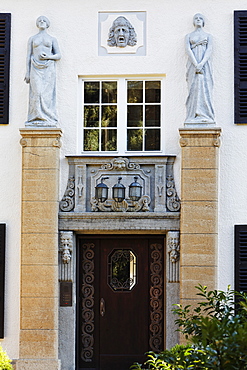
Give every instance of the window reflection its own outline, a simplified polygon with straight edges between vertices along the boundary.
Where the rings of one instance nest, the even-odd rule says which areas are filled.
[[[143,101],[143,81],[128,81],[127,100],[128,103],[142,103]]]
[[[96,81],[92,82],[91,82],[87,81],[89,82],[84,82],[84,102],[87,103],[99,103],[99,89],[100,83]]]
[[[117,128],[117,81],[84,81],[84,129],[84,140],[83,151],[117,151],[117,130],[112,128]]]
[[[117,83],[116,81],[113,81],[109,82],[102,82],[102,103],[117,103]]]
[[[146,81],[145,86],[145,102],[148,103],[160,103],[161,101],[161,93],[160,95],[161,89],[161,82],[159,81]]]
[[[127,131],[127,150],[130,151],[140,151],[142,150],[143,142],[143,130],[141,129],[130,129],[128,130]]]

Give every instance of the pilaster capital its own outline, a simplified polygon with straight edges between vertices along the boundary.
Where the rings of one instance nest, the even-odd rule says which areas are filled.
[[[179,129],[180,137],[180,146],[183,147],[199,146],[204,147],[208,147],[212,146],[214,147],[218,147],[220,146],[220,142],[221,128],[217,127],[197,128],[199,127],[195,128],[181,128]]]
[[[20,141],[20,144],[24,147],[38,147],[42,146],[51,147],[56,147],[60,148],[61,146],[61,142],[60,140],[62,136],[62,130],[57,128],[23,128],[19,130],[22,137]]]

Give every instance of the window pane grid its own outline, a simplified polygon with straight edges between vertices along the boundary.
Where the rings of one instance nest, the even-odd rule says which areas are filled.
[[[83,151],[104,152],[120,151],[122,153],[135,151],[140,152],[161,151],[161,80],[128,80],[123,77],[118,80],[83,81],[84,90],[83,101],[84,108],[83,117]]]
[[[160,150],[160,138],[161,116],[161,104],[160,81],[134,81],[127,81],[127,151],[156,151]],[[142,88],[142,94],[140,94],[140,88]],[[130,91],[133,86],[134,86],[132,93]],[[135,96],[135,91],[137,91],[137,95]],[[147,89],[152,86],[152,89]],[[138,86],[139,90],[137,90]]]
[[[98,81],[92,82],[84,82],[84,147],[84,151],[117,151],[117,81]],[[112,84],[112,91],[110,88]],[[94,103],[91,101],[94,100]]]

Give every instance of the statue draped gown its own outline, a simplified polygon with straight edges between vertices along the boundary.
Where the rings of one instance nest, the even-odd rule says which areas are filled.
[[[212,94],[213,84],[212,69],[210,61],[210,57],[206,62],[200,72],[196,72],[196,69],[189,57],[187,64],[187,68],[186,79],[188,84],[188,88],[189,94],[186,102],[187,114],[186,118],[185,123],[214,123],[214,112],[212,104]],[[192,32],[189,41],[191,50],[197,62],[200,63],[203,59],[205,53],[207,49],[209,40],[208,39],[209,35],[204,33],[202,38],[199,40],[194,37]]]

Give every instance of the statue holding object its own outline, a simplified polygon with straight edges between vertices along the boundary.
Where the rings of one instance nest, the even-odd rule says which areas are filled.
[[[45,126],[56,127],[58,120],[56,110],[56,70],[55,62],[61,58],[61,56],[57,41],[54,37],[48,35],[46,31],[50,24],[49,20],[45,16],[41,16],[37,19],[36,24],[39,29],[38,33],[30,38],[28,42],[27,63],[27,67],[25,79],[26,83],[30,84],[29,97],[29,102],[28,119],[25,126]]]

